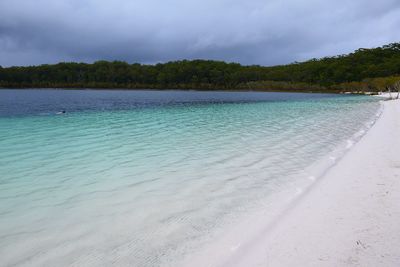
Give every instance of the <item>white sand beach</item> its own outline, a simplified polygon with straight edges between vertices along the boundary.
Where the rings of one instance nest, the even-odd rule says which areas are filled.
[[[399,100],[384,102],[384,111],[381,117],[368,133],[349,151],[339,163],[333,168],[303,197],[299,201],[296,206],[285,214],[271,231],[257,241],[249,251],[241,255],[236,255],[234,260],[230,261],[230,266],[400,266],[400,104]]]
[[[400,100],[384,101],[384,110],[377,122],[367,133],[340,161],[290,205],[290,207],[273,222],[263,229],[248,229],[250,224],[240,226],[243,231],[237,229],[230,234],[235,237],[230,240],[220,240],[205,252],[190,258],[184,265],[189,266],[335,266],[400,266]],[[259,221],[253,225],[260,225]],[[249,238],[249,233],[254,234]]]

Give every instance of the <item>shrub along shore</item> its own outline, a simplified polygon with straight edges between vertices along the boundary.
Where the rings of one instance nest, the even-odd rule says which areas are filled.
[[[284,91],[293,92],[359,92],[375,92],[391,90],[396,91],[400,89],[400,43],[394,43],[381,47],[369,49],[359,49],[350,54],[311,60],[284,65],[267,67],[256,65],[246,66],[235,63],[228,63],[220,61],[202,60],[184,60],[152,65],[136,64],[130,64],[120,61],[98,61],[91,64],[70,62],[51,65],[0,68],[0,88],[85,88],[108,89],[175,89],[222,90]]]

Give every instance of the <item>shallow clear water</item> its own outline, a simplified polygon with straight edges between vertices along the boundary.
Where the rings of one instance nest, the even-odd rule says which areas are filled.
[[[265,203],[270,195],[289,186],[304,169],[325,156],[368,125],[375,117],[380,105],[376,98],[366,97],[308,94],[260,93],[112,91],[0,90],[0,253],[1,265],[54,266],[72,265],[81,266],[106,266],[113,265],[146,266],[171,265],[199,240],[230,223],[237,221],[261,202]],[[64,109],[66,114],[56,114]]]

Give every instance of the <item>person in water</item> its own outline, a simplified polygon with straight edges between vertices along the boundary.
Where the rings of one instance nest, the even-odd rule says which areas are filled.
[[[67,112],[64,110],[61,111],[56,113],[57,115],[64,114]]]

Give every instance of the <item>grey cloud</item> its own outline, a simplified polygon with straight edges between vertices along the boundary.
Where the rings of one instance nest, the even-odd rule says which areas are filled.
[[[185,0],[52,0],[1,0],[0,5],[0,66],[54,63],[61,61],[77,61],[92,62],[100,59],[147,63],[165,62],[170,60],[199,58],[232,61],[248,64],[272,65],[304,60],[309,58],[346,53],[360,47],[373,47],[400,40],[400,3],[396,0],[338,0],[334,1],[312,0]]]

